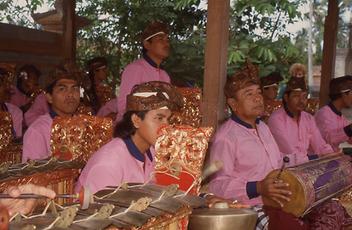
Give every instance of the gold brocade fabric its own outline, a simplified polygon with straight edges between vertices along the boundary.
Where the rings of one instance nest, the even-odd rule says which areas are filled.
[[[201,106],[202,93],[200,88],[177,88],[177,90],[183,97],[183,106],[179,111],[175,111],[170,119],[170,124],[183,125],[189,125],[195,127],[199,127],[201,123],[202,119],[200,106]]]
[[[83,115],[78,115],[70,118],[56,117],[53,120],[51,136],[51,149],[52,155],[60,159],[70,160],[70,159],[87,162],[90,156],[102,146],[112,139],[113,129],[111,118],[106,118]]]
[[[12,128],[12,118],[10,113],[6,111],[0,111],[0,151],[8,146],[13,139]]]
[[[349,189],[341,195],[338,200],[339,200],[340,204],[344,207],[349,216],[352,217],[352,189]]]
[[[309,98],[307,104],[305,111],[313,115],[316,113],[319,108],[319,98]]]
[[[155,157],[155,171],[158,173],[165,173],[176,177],[182,173],[191,174],[195,181],[199,181],[205,157],[209,139],[213,131],[213,128],[207,127],[195,128],[190,126],[180,125],[169,125],[161,128],[159,132],[160,135],[156,142],[155,147],[156,152]],[[201,184],[197,184],[197,190]],[[182,185],[183,181],[180,182]]]

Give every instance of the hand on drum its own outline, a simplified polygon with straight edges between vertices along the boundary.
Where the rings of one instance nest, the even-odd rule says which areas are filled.
[[[284,203],[290,201],[290,198],[289,198],[292,193],[288,189],[289,184],[285,183],[281,180],[280,180],[273,178],[265,178],[264,180],[260,181],[257,182],[257,192],[262,196],[264,196],[273,200],[279,204],[282,208],[284,205]]]
[[[30,213],[34,208],[36,205],[37,200],[35,199],[0,199],[0,205],[2,205],[6,207],[8,211],[10,216],[11,216],[18,212],[24,214]],[[51,199],[55,198],[56,195],[55,192],[50,189],[41,186],[37,186],[32,184],[24,184],[26,185],[22,185],[8,188],[4,193],[8,193],[11,196],[15,198],[19,196],[24,193],[33,193],[33,194],[45,196]]]
[[[251,206],[247,205],[241,204],[236,201],[230,200],[215,196],[216,195],[209,195],[205,197],[207,204],[209,208],[211,208],[218,203],[225,203],[227,204],[229,208],[248,208]]]

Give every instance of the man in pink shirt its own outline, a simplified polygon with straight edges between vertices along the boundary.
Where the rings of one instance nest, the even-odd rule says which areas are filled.
[[[306,108],[308,91],[304,78],[298,78],[294,77],[289,80],[283,99],[283,107],[272,113],[268,121],[268,125],[278,145],[281,152],[290,158],[290,165],[294,165],[306,162],[311,159],[314,159],[321,155],[334,152],[331,146],[323,139],[312,115],[303,110]]]
[[[75,113],[79,105],[80,99],[80,95],[79,78],[78,73],[62,68],[64,69],[58,69],[55,74],[52,75],[46,88],[46,94],[47,100],[50,105],[50,109],[49,112],[39,117],[33,123],[28,129],[24,135],[23,144],[22,162],[25,162],[30,159],[43,159],[51,156],[50,147],[51,125],[55,116],[70,117]]]
[[[79,192],[82,186],[89,187],[90,191],[94,193],[102,189],[107,186],[117,186],[124,182],[130,182],[143,183],[152,180],[152,173],[154,169],[153,160],[153,147],[157,138],[157,130],[163,125],[167,124],[172,110],[179,109],[182,105],[182,98],[175,88],[168,83],[160,82],[147,82],[134,87],[132,91],[127,97],[127,103],[126,112],[120,122],[116,124],[115,133],[115,138],[101,148],[89,159],[78,180],[75,190]]]
[[[250,66],[228,79],[224,89],[228,104],[232,112],[231,118],[224,123],[218,130],[215,135],[211,146],[210,155],[210,162],[219,161],[223,163],[223,168],[217,172],[210,182],[209,186],[209,190],[218,196],[222,197],[235,199],[245,204],[256,205],[261,205],[262,201],[261,196],[268,196],[282,206],[284,201],[288,201],[291,192],[287,190],[288,184],[270,179],[265,179],[266,175],[273,170],[279,168],[282,164],[282,156],[274,139],[269,129],[265,123],[259,119],[264,110],[263,98],[257,76],[257,71],[255,67]],[[263,212],[259,210],[261,225],[266,225],[269,218],[264,218]]]
[[[126,97],[134,86],[145,82],[154,81],[161,81],[165,82],[170,83],[170,78],[166,72],[161,68],[160,69],[160,65],[169,55],[169,51],[170,47],[168,35],[168,29],[166,25],[162,23],[158,22],[154,22],[147,26],[142,35],[143,54],[142,58],[137,60],[126,66],[125,70],[122,73],[118,99],[118,108],[117,121],[121,120],[123,115],[125,111],[126,103]]]
[[[16,106],[12,104],[7,102],[10,98],[11,87],[11,83],[9,80],[9,74],[7,70],[3,68],[0,68],[0,111],[4,111],[9,113],[11,115],[12,123],[13,136],[16,138],[20,138],[22,135],[22,128],[23,114],[21,110]]]
[[[331,102],[323,107],[316,113],[315,117],[316,123],[322,135],[326,142],[333,146],[334,151],[339,151],[339,145],[344,142],[352,143],[352,131],[351,122],[347,120],[345,116],[341,112],[342,109],[346,109],[351,108],[352,104],[352,76],[345,76],[333,79],[330,82],[330,91],[329,95]]]

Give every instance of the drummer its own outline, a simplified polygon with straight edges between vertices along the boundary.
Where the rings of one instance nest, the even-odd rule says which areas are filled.
[[[307,87],[304,78],[291,78],[288,83],[283,99],[283,107],[272,113],[268,121],[268,125],[278,145],[281,152],[290,158],[290,165],[294,165],[306,162],[311,159],[315,159],[320,155],[334,152],[331,146],[325,142],[318,128],[312,115],[304,111],[306,107],[307,103],[308,88]]]
[[[115,186],[125,182],[143,183],[151,179],[150,177],[154,169],[153,156],[154,149],[153,148],[157,138],[157,130],[162,126],[167,124],[173,110],[179,109],[182,105],[182,96],[168,83],[154,81],[135,86],[127,97],[126,111],[121,121],[116,126],[114,134],[115,138],[98,150],[88,161],[79,178],[75,190],[79,191],[82,186],[88,186],[91,192],[94,193],[102,189],[107,186]]]
[[[210,152],[210,162],[219,161],[223,162],[223,167],[210,181],[209,188],[215,195],[229,199],[236,199],[243,203],[253,205],[262,205],[261,196],[266,196],[271,198],[282,206],[284,201],[289,201],[291,193],[287,188],[288,184],[270,179],[265,179],[266,174],[280,167],[282,163],[282,156],[276,143],[267,125],[259,119],[264,110],[263,96],[260,87],[258,76],[258,69],[252,65],[248,64],[244,69],[227,80],[224,90],[228,105],[231,109],[233,115],[217,131],[213,140]],[[268,220],[261,208],[255,208],[258,213],[259,220],[257,225],[259,229],[263,228],[267,226]]]
[[[351,122],[341,113],[342,109],[347,109],[352,107],[352,75],[348,75],[333,79],[330,81],[329,90],[329,96],[331,101],[317,112],[315,116],[316,123],[325,141],[329,143],[333,147],[335,151],[339,151],[339,145],[344,142],[352,143],[352,129]]]

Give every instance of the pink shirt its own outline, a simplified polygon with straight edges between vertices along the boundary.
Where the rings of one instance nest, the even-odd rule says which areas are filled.
[[[149,159],[153,157],[150,153],[149,157],[145,155],[145,166],[143,161],[137,159],[141,154],[139,151],[131,150],[131,145],[127,146],[123,140],[119,138],[115,138],[98,150],[88,161],[81,174],[75,187],[75,191],[79,192],[82,186],[88,186],[91,192],[94,193],[108,186],[117,186],[124,182],[130,182],[143,183],[149,180],[151,174],[154,170],[153,162]],[[132,146],[136,146],[133,143]]]
[[[27,112],[24,114],[25,122],[28,127],[40,116],[45,114],[49,112],[49,106],[44,92],[40,94],[35,98],[34,102]]]
[[[111,113],[116,113],[116,114],[118,113],[117,104],[117,98],[113,98],[100,108],[97,114],[97,116],[104,117],[110,114]]]
[[[51,128],[53,120],[49,113],[47,113],[37,118],[32,124],[31,124],[27,130],[24,135],[23,142],[23,147],[22,162],[25,162],[30,159],[45,159],[51,155],[50,148]]]
[[[224,123],[217,131],[211,146],[210,157],[210,162],[218,160],[223,163],[223,168],[217,172],[210,182],[209,186],[209,190],[220,197],[236,199],[243,203],[253,205],[262,204],[261,196],[250,199],[247,194],[247,182],[253,182],[263,180],[268,173],[275,169],[281,167],[282,161],[282,156],[274,139],[269,129],[265,123],[258,120],[256,129],[234,116]]]
[[[15,132],[15,136],[18,138],[22,136],[22,130],[23,114],[22,110],[16,106],[10,103],[5,103],[6,106],[8,111],[11,115],[12,120],[13,128]]]
[[[339,151],[339,144],[351,140],[344,130],[344,126],[345,127],[351,123],[342,114],[342,113],[335,108],[332,104],[330,104],[323,107],[316,112],[315,117],[316,123],[325,141],[331,145],[335,151]]]
[[[121,82],[119,91],[118,102],[118,110],[119,112],[117,116],[117,121],[121,120],[126,108],[126,97],[131,91],[134,86],[143,83],[151,81],[161,81],[165,82],[170,83],[170,78],[168,74],[163,70],[159,68],[153,67],[156,65],[151,60],[147,61],[143,58],[137,60],[126,66],[126,67],[122,74],[121,78]]]
[[[285,108],[280,108],[271,115],[268,121],[268,125],[278,145],[281,152],[289,157],[290,161],[289,165],[294,165],[298,164],[303,163],[309,160],[308,155],[316,154],[319,155],[333,152],[332,147],[324,141],[316,124],[313,116],[306,112],[302,111],[297,123],[288,112],[286,112]]]
[[[17,87],[13,87],[11,91],[12,91],[11,100],[10,98],[10,103],[19,107],[20,107],[27,104],[30,100],[27,96],[20,91]]]

